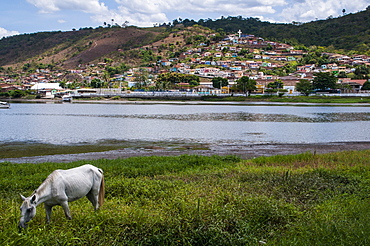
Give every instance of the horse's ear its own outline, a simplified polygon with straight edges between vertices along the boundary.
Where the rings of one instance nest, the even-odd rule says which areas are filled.
[[[36,203],[36,195],[33,195],[31,199],[31,203]]]
[[[21,194],[19,194],[22,200],[24,201],[26,198]]]

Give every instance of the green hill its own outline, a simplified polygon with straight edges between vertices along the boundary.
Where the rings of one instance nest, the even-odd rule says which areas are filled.
[[[243,18],[242,16],[234,17],[222,17],[216,20],[209,19],[205,20],[202,19],[197,22],[186,19],[180,23],[186,26],[197,24],[216,30],[222,29],[226,32],[236,32],[240,30],[244,33],[256,35],[271,40],[287,41],[294,44],[300,43],[309,46],[313,45],[320,46],[332,46],[337,49],[354,50],[362,52],[370,50],[370,6],[365,10],[354,14],[350,14],[335,18],[329,18],[326,20],[313,21],[308,23],[276,24],[267,22],[263,22],[256,18]]]
[[[340,17],[306,23],[282,24],[275,24],[267,22],[263,22],[256,18],[230,17],[222,17],[216,20],[209,19],[196,21],[187,19],[183,20],[174,20],[171,26],[167,25],[154,28],[121,27],[101,28],[84,28],[77,30],[65,32],[57,31],[18,35],[0,39],[0,66],[15,65],[21,66],[25,63],[33,63],[52,64],[64,67],[75,67],[81,63],[93,63],[101,60],[105,57],[122,60],[122,62],[133,61],[141,55],[134,52],[124,54],[121,52],[140,47],[145,47],[150,50],[154,49],[167,51],[156,53],[161,57],[165,58],[174,53],[186,49],[186,45],[192,37],[196,39],[203,40],[202,36],[209,34],[215,30],[220,33],[234,33],[241,29],[243,33],[251,34],[268,39],[289,43],[293,45],[302,44],[309,46],[313,45],[320,46],[331,46],[335,49],[353,50],[357,53],[369,53],[370,47],[370,6],[365,10],[354,14],[350,14]],[[150,61],[157,59],[159,57],[152,57]],[[218,35],[221,40],[223,35]]]

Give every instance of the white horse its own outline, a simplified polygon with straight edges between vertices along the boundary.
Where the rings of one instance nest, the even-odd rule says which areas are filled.
[[[66,217],[71,220],[71,217],[68,202],[74,201],[83,197],[86,196],[96,210],[103,204],[105,191],[104,188],[104,178],[102,170],[89,164],[87,164],[82,166],[66,170],[54,170],[39,187],[35,190],[31,196],[26,198],[20,194],[23,202],[20,208],[21,210],[21,216],[19,224],[19,228],[26,228],[28,223],[36,214],[36,208],[39,204],[44,203],[47,223],[49,223],[52,210],[52,207],[59,204],[64,210]]]

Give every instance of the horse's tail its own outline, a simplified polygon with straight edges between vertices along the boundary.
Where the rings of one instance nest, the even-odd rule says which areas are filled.
[[[98,202],[100,208],[102,206],[104,202],[105,190],[105,184],[104,177],[103,173],[101,169],[98,170],[102,173],[102,175],[101,182],[99,191]]]

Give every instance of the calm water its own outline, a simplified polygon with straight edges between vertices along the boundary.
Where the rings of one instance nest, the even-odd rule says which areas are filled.
[[[10,109],[0,110],[0,143],[14,142],[18,141],[60,144],[93,143],[103,140],[114,140],[173,141],[221,143],[309,143],[355,141],[370,141],[370,107],[331,107],[273,106],[209,105],[163,104],[68,104],[43,104],[13,103]]]

